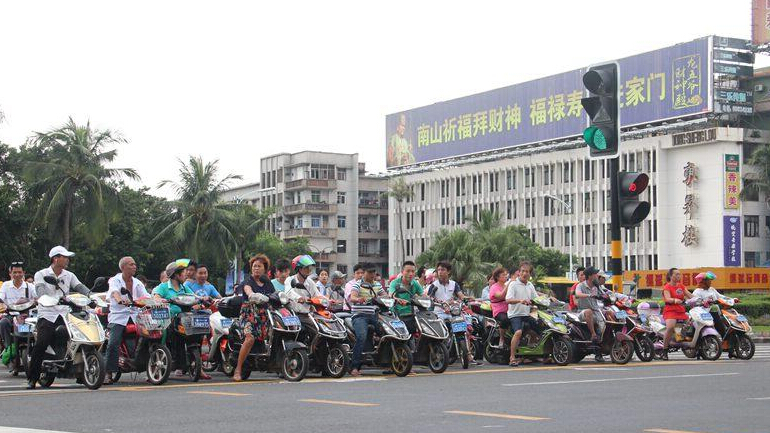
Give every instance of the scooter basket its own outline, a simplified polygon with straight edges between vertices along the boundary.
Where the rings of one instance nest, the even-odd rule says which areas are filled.
[[[210,328],[209,319],[210,313],[206,312],[202,312],[183,312],[179,314],[180,326],[179,332],[185,335],[208,335],[210,332]]]
[[[150,336],[151,333],[164,330],[170,323],[170,315],[168,307],[145,309],[140,312],[139,313],[136,318],[137,332],[143,336]]]

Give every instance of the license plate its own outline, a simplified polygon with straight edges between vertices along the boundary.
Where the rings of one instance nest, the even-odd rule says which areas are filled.
[[[463,322],[453,322],[452,325],[452,332],[454,333],[461,332],[465,332],[467,329],[467,323]]]
[[[198,328],[208,328],[209,326],[209,322],[208,317],[193,317],[193,327]]]
[[[552,319],[554,323],[558,323],[562,324],[566,323],[565,319],[560,317],[553,317],[553,319]]]
[[[282,318],[284,325],[289,326],[300,326],[300,321],[298,317],[293,315],[291,316],[286,316]]]
[[[404,322],[399,320],[393,320],[395,321],[391,321],[390,323],[393,328],[399,328],[406,329],[406,326]]]
[[[169,319],[170,315],[169,310],[165,308],[161,309],[152,309],[151,312],[151,317],[156,320],[162,320]]]
[[[220,325],[224,328],[229,328],[232,324],[234,319],[224,318],[220,320]]]
[[[18,324],[16,325],[16,329],[17,333],[27,333],[31,332],[31,327],[30,325],[25,323],[26,324]]]
[[[710,313],[701,313],[701,319],[705,321],[710,321],[714,319]]]
[[[627,317],[627,313],[624,311],[618,311],[620,312],[616,312],[615,315],[617,319],[626,319]]]
[[[742,322],[746,322],[748,321],[746,317],[743,315],[739,315],[736,317],[737,321]]]

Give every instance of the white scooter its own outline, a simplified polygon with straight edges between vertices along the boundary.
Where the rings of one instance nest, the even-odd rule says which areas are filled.
[[[703,299],[691,298],[685,303],[692,308],[688,311],[689,320],[685,322],[678,322],[675,329],[667,351],[672,352],[681,349],[684,355],[689,358],[694,358],[699,355],[706,360],[717,360],[722,354],[722,340],[719,333],[715,328],[713,318],[708,308],[704,306]],[[652,309],[638,308],[638,314],[647,316],[651,327],[656,333],[655,350],[657,359],[663,354],[663,343],[666,330],[665,320]]]

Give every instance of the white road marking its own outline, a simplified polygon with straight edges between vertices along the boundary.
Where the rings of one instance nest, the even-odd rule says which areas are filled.
[[[608,368],[596,367],[592,368],[580,367],[574,367],[576,368],[572,368],[572,370],[583,371],[628,371],[631,369],[629,368],[618,367],[614,368]]]
[[[566,381],[534,382],[502,384],[502,386],[512,387],[517,386],[546,385],[576,384],[583,383],[605,382],[622,381],[643,380],[666,379],[686,378],[705,377],[738,375],[740,373],[733,372],[728,373],[700,374],[679,375],[659,376],[636,377],[620,378],[593,379]]]
[[[758,398],[747,398],[747,400],[761,401],[766,400],[770,400],[770,397],[760,397]]]
[[[24,428],[20,428],[8,427],[0,426],[0,433],[67,433],[69,432],[50,430],[32,429]]]

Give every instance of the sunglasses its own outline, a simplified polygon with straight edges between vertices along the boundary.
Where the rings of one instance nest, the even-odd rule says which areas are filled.
[[[18,261],[14,262],[11,262],[11,266],[14,267],[20,267],[24,265],[24,262]]]

